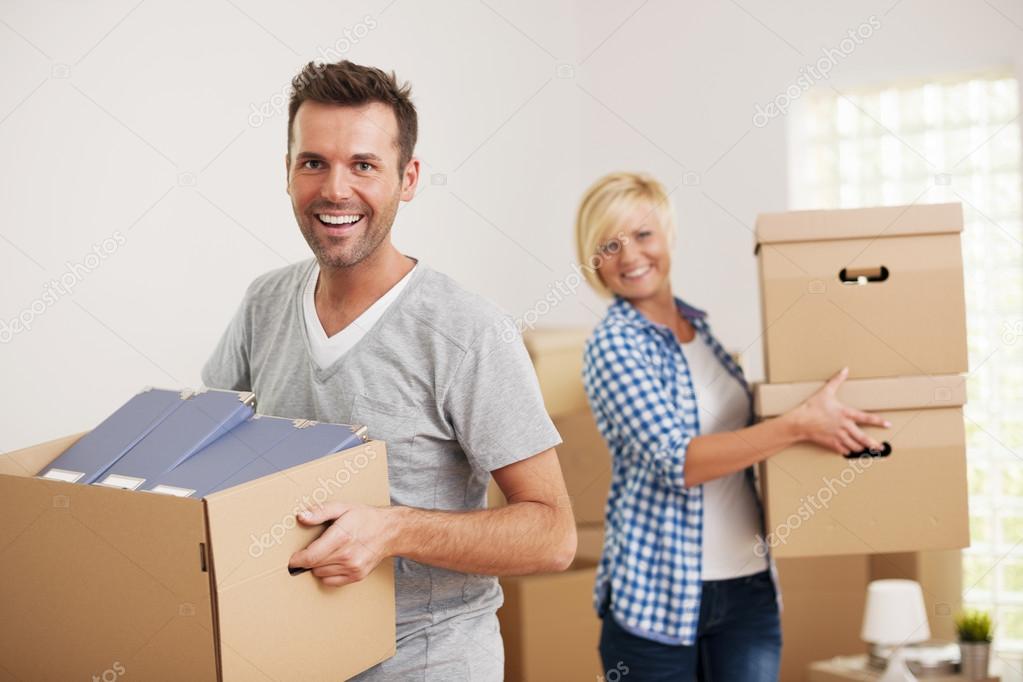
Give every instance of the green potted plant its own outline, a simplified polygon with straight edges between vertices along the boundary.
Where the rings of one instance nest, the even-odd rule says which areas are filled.
[[[956,617],[955,622],[961,654],[961,671],[963,676],[970,680],[982,680],[988,678],[988,665],[993,634],[993,624],[989,613],[978,610],[965,610]]]

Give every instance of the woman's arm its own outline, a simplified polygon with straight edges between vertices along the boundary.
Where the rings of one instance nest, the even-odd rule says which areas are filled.
[[[881,444],[863,432],[858,425],[867,425],[887,428],[891,425],[878,416],[848,407],[837,400],[835,393],[848,374],[847,367],[835,375],[817,392],[798,407],[780,416],[740,430],[698,436],[689,441],[684,464],[684,479],[687,487],[697,485],[744,469],[798,442],[809,441],[844,455],[864,449],[881,449]]]

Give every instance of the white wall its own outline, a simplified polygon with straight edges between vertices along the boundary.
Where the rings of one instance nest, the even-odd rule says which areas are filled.
[[[830,83],[836,87],[1007,65],[1017,68],[1023,54],[1023,9],[1019,4],[905,0],[893,3],[649,2],[370,1],[288,3],[135,0],[109,3],[7,2],[0,4],[0,234],[0,452],[90,427],[142,385],[197,386],[200,368],[248,284],[259,273],[308,256],[283,187],[286,105],[261,122],[251,112],[281,93],[302,64],[335,47],[353,60],[393,69],[412,82],[421,118],[420,154],[427,169],[419,196],[400,211],[394,237],[402,249],[496,300],[516,316],[524,315],[558,283],[572,282],[572,219],[580,192],[601,173],[621,168],[648,170],[673,187],[682,227],[673,279],[679,294],[710,311],[713,324],[729,348],[746,348],[749,373],[760,377],[759,318],[751,228],[757,212],[785,209],[787,192],[785,117],[755,128],[752,113],[793,83],[803,67],[874,14],[882,26],[833,70]],[[539,319],[542,325],[594,324],[604,304],[582,287]],[[44,301],[44,286],[115,234],[124,241],[79,278],[71,294]],[[4,326],[22,314],[32,318],[31,329],[14,333]],[[364,36],[346,46],[346,30]]]

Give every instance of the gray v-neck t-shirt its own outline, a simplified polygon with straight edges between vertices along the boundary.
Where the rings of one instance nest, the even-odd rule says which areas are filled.
[[[316,261],[311,259],[261,275],[250,284],[239,308],[201,373],[206,386],[255,392],[259,414],[368,426],[369,435],[386,443],[392,504],[428,509],[469,510],[485,508],[490,472],[557,446],[561,440],[546,411],[531,362],[512,320],[495,306],[420,262],[404,290],[362,339],[335,363],[322,369],[312,360],[302,306],[303,288]],[[503,652],[495,614],[503,599],[495,577],[459,573],[396,557],[395,561],[398,654],[356,679],[501,680]]]

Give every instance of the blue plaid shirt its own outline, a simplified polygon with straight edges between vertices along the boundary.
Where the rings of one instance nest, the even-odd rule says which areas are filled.
[[[702,586],[703,485],[687,488],[684,479],[685,452],[690,441],[701,432],[696,397],[688,363],[671,329],[648,320],[626,300],[617,297],[585,346],[583,377],[589,402],[599,428],[612,453],[612,480],[606,508],[605,542],[596,578],[595,602],[601,617],[610,609],[618,625],[634,634],[666,644],[693,645],[696,638]],[[752,421],[752,395],[740,368],[713,336],[702,312],[675,298],[678,309],[749,396]],[[753,467],[745,474],[756,495]]]

